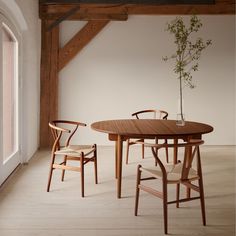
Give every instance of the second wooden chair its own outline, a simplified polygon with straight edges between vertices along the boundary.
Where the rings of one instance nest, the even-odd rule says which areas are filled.
[[[77,130],[79,126],[86,126],[86,124],[79,122],[64,120],[56,120],[49,123],[49,126],[51,129],[54,140],[51,153],[51,160],[49,174],[47,189],[49,193],[52,176],[54,169],[62,169],[62,175],[61,180],[64,181],[65,170],[77,171],[81,173],[81,190],[82,188],[81,194],[84,198],[84,167],[86,163],[92,162],[94,163],[95,175],[95,183],[98,184],[97,175],[97,151],[96,144],[92,145],[71,145],[71,140],[73,136]],[[68,165],[67,161],[79,161],[80,165],[78,167],[76,166]],[[56,157],[63,157],[63,161],[60,163],[55,163]],[[65,140],[65,145],[63,146],[60,144]]]
[[[138,119],[164,119],[166,120],[168,116],[168,114],[166,111],[154,109],[147,109],[149,110],[144,110],[133,113],[132,116],[137,118]],[[129,153],[129,149],[131,145],[137,144],[137,140],[139,143],[139,141],[144,142],[144,139],[135,140],[131,139],[127,139],[127,143],[126,160],[126,164],[128,164]],[[142,157],[144,160],[144,146],[142,143]],[[166,147],[166,161],[169,162],[168,157],[168,150]],[[158,144],[158,140],[156,137],[155,142],[157,144]],[[165,143],[167,143],[167,140],[165,140]]]

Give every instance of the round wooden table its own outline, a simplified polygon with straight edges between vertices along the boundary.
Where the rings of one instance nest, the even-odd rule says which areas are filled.
[[[129,138],[149,138],[168,139],[172,139],[176,141],[179,139],[188,140],[194,138],[201,139],[203,134],[209,133],[213,131],[213,127],[207,124],[190,121],[186,121],[184,126],[176,126],[176,120],[169,120],[147,119],[122,119],[120,120],[106,120],[93,123],[91,126],[92,129],[100,132],[107,133],[109,140],[116,142],[116,164],[117,188],[117,197],[120,198],[121,196],[122,167],[122,159],[123,141]],[[177,150],[174,153],[174,161],[177,161]]]

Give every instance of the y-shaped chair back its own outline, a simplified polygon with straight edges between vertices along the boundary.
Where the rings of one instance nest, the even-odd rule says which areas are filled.
[[[138,119],[164,119],[166,120],[168,116],[168,114],[166,111],[155,109],[147,109],[149,110],[144,110],[133,113],[132,116],[137,118]],[[137,140],[139,143],[139,141],[144,142],[144,139],[134,140],[136,139],[127,139],[127,143],[126,158],[126,164],[128,164],[129,154],[129,149],[131,145],[137,144]],[[144,146],[142,143],[142,159],[144,159]],[[168,151],[166,148],[166,160],[168,163]],[[156,137],[155,142],[157,144],[158,144],[158,140]],[[167,143],[167,140],[165,140],[165,143]]]
[[[202,216],[203,225],[206,225],[205,208],[204,195],[201,163],[199,146],[205,142],[201,140],[190,140],[189,142],[176,144],[154,144],[142,143],[147,147],[151,147],[153,155],[159,167],[149,168],[142,167],[141,165],[138,165],[137,176],[136,192],[135,209],[135,214],[136,216],[138,211],[138,207],[139,195],[140,189],[147,192],[152,194],[157,197],[161,198],[163,201],[164,225],[164,231],[167,235],[167,229],[168,225],[167,220],[167,208],[168,204],[174,204],[175,202],[177,208],[179,207],[179,203],[193,200],[200,199],[201,204]],[[164,165],[158,155],[158,149],[167,148],[173,148],[184,149],[183,156],[183,160],[178,162],[177,164],[172,164]],[[155,189],[141,183],[143,181],[149,180],[152,179],[160,179],[162,182],[162,191],[158,191]],[[167,184],[176,184],[177,186],[176,197],[176,201],[168,201]],[[180,183],[186,186],[188,191],[187,197],[180,199]],[[191,189],[199,193],[199,196],[195,197],[190,197],[190,189]],[[143,172],[150,176],[142,179],[141,177],[141,173]],[[198,180],[198,186],[191,182]],[[193,165],[197,166],[193,169]]]

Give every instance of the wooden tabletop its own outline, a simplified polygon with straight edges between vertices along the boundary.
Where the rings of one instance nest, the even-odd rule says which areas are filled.
[[[91,125],[91,128],[97,131],[107,133],[111,135],[118,135],[126,137],[139,137],[137,138],[146,137],[171,138],[181,138],[187,136],[198,136],[204,134],[209,133],[213,131],[213,127],[209,125],[201,123],[189,121],[186,121],[184,126],[176,126],[176,120],[167,120],[145,119],[122,119],[120,120],[107,120],[96,122]]]
[[[108,135],[110,141],[116,141],[115,155],[116,159],[115,164],[115,168],[117,180],[117,198],[121,198],[122,169],[122,159],[123,141],[129,138],[149,138],[168,139],[172,139],[176,141],[180,139],[188,140],[192,138],[201,138],[203,134],[209,133],[213,131],[213,127],[209,125],[201,123],[196,122],[186,121],[184,126],[176,126],[176,120],[140,119],[124,119],[122,120],[108,120],[96,122],[91,125],[91,128],[97,131],[109,134]],[[174,163],[177,163],[177,149],[174,152]]]

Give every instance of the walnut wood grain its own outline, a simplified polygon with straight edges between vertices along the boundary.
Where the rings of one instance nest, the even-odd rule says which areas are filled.
[[[96,122],[91,125],[91,128],[97,131],[106,133],[111,134],[115,139],[115,135],[120,135],[125,138],[129,137],[136,138],[154,137],[163,138],[171,138],[169,139],[180,138],[190,136],[198,136],[203,134],[213,132],[213,127],[209,125],[201,123],[196,122],[186,121],[185,126],[177,126],[175,120],[165,120],[143,119],[138,120],[136,119],[127,119],[125,120],[111,120]]]

